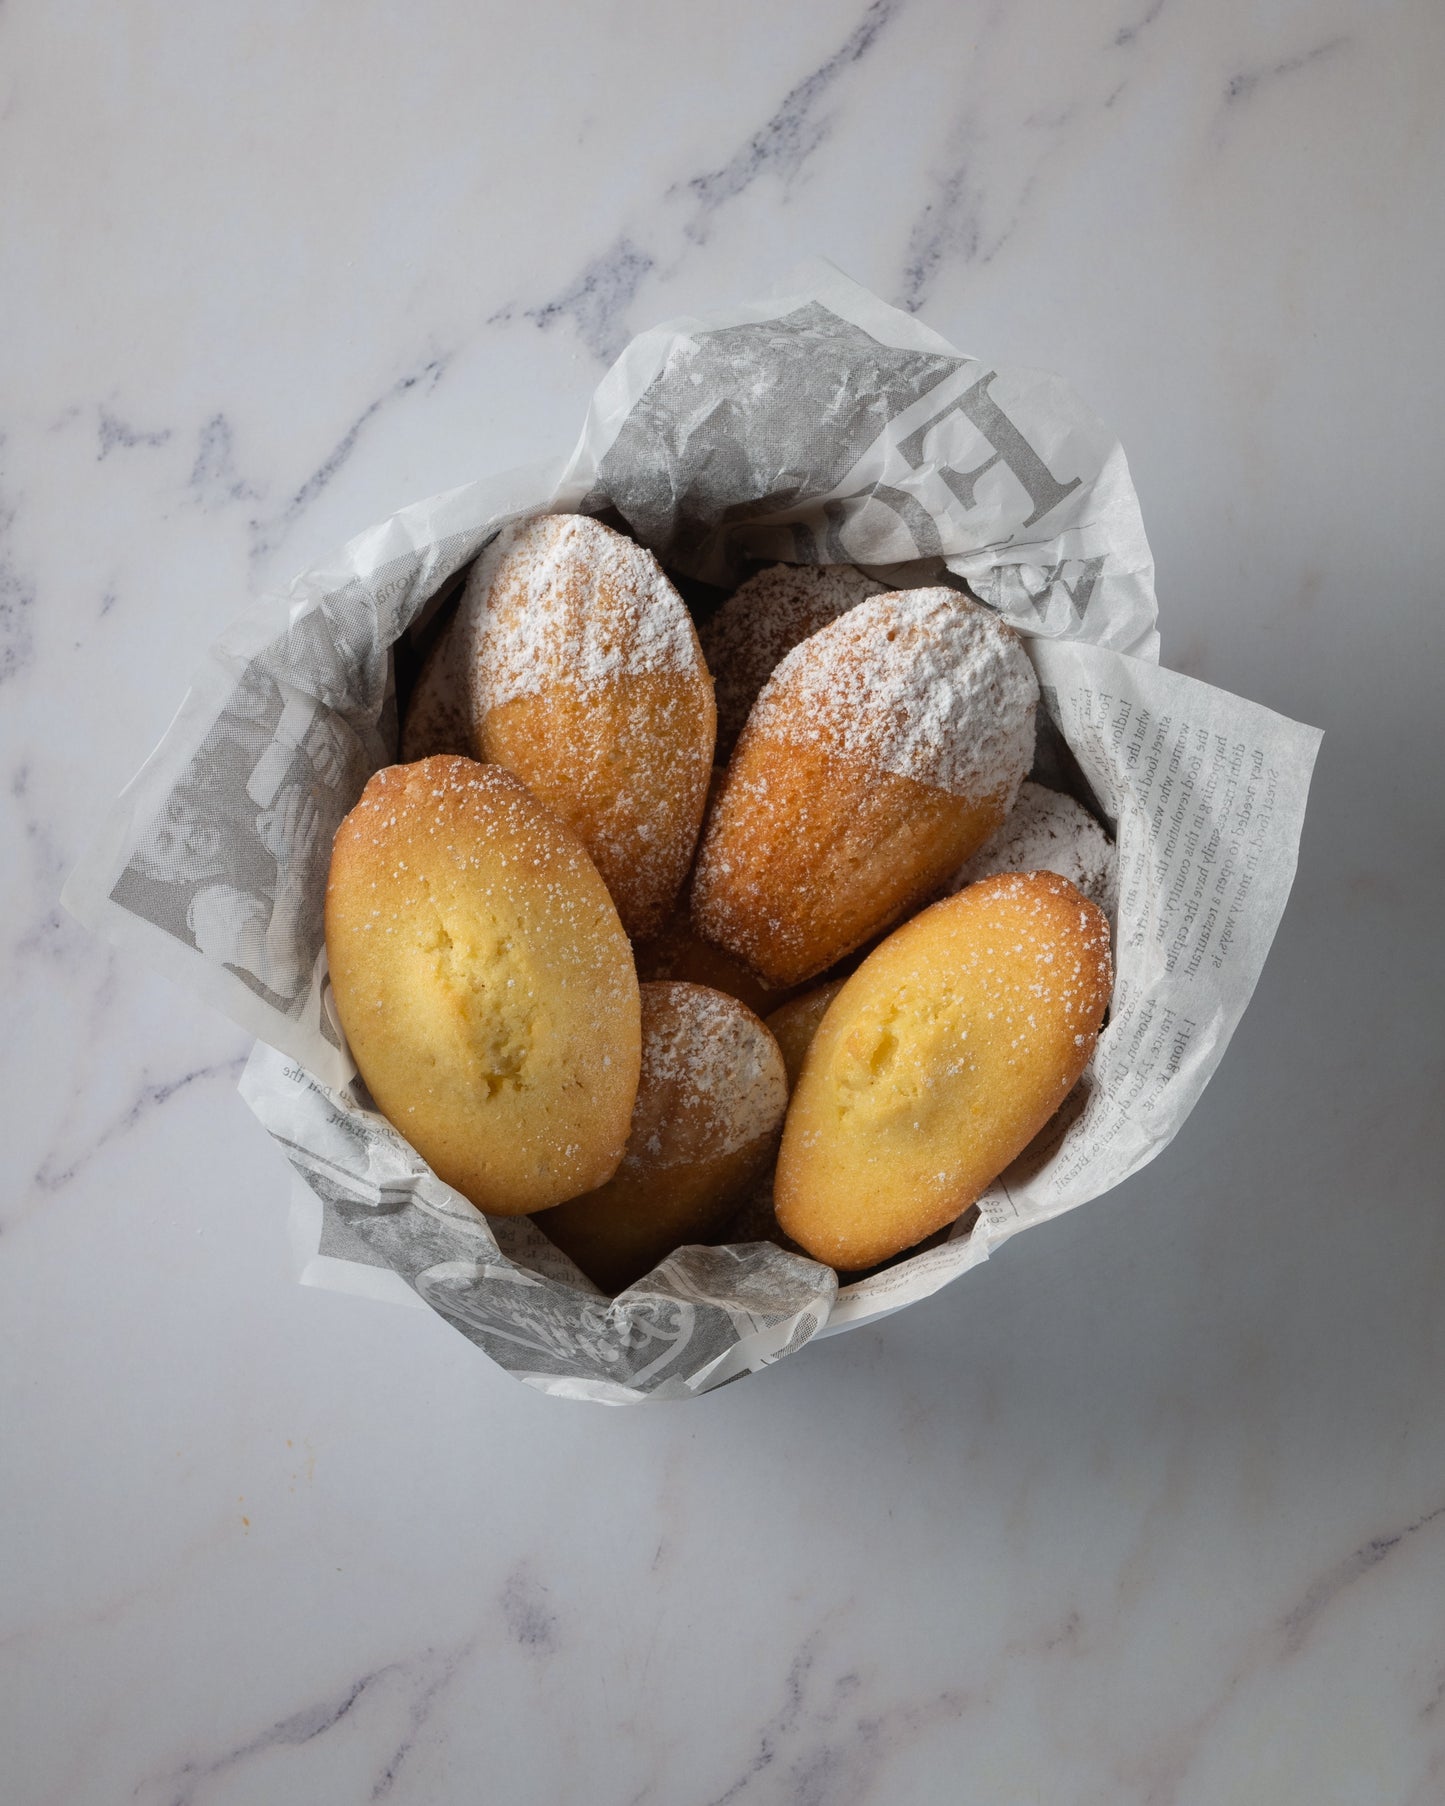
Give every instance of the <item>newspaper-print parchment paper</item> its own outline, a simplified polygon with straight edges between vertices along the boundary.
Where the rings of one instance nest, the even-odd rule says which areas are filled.
[[[981,363],[822,264],[809,265],[781,297],[653,329],[634,340],[598,388],[570,463],[481,480],[406,509],[263,603],[216,645],[161,743],[119,800],[110,830],[67,883],[66,906],[119,944],[132,944],[259,1037],[240,1088],[303,1182],[293,1225],[305,1282],[425,1302],[513,1375],[552,1394],[612,1403],[694,1396],[787,1355],[811,1339],[875,1319],[939,1289],[1017,1232],[1098,1196],[1147,1163],[1175,1134],[1223,1054],[1256,982],[1291,886],[1318,731],[1159,667],[1152,562],[1122,449],[1058,378]],[[395,659],[454,598],[465,566],[510,519],[562,509],[611,510],[678,575],[726,586],[763,561],[860,564],[898,586],[960,581],[1025,633],[1042,688],[1038,775],[1075,791],[1117,838],[1116,992],[1093,1064],[1055,1119],[944,1241],[852,1282],[767,1242],[681,1249],[614,1301],[603,1296],[527,1219],[488,1219],[442,1182],[374,1109],[344,1044],[329,997],[321,912],[331,836],[372,772],[396,757]]]

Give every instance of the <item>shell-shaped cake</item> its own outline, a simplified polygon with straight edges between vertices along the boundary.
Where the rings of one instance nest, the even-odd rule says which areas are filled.
[[[458,628],[475,756],[509,768],[578,835],[608,886],[629,935],[638,940],[658,933],[673,907],[691,862],[702,819],[713,755],[716,720],[712,684],[688,610],[650,551],[588,516],[539,516],[506,533],[478,559],[463,597]]]
[[[790,987],[818,974],[943,888],[948,878],[1004,821],[1032,759],[1038,682],[1019,636],[990,611],[949,588],[887,593],[861,603],[798,645],[773,673],[752,710],[710,816],[691,891],[694,922],[701,935],[746,962],[773,986]]]
[[[861,1270],[900,1252],[957,1219],[1054,1114],[1091,1059],[1113,982],[1108,923],[1101,911],[1055,873],[992,876],[929,908],[889,936],[864,962],[831,1003],[808,1048],[790,1105],[775,1178],[774,1197],[779,1224],[814,1257],[843,1270]]]
[[[630,947],[607,889],[578,840],[507,771],[459,757],[440,755],[376,773],[336,834],[326,897],[326,947],[336,1005],[358,1068],[381,1111],[441,1177],[485,1212],[507,1216],[539,1210],[605,1182],[623,1158],[640,1067],[640,1000]]]
[[[690,983],[644,983],[642,987],[642,1072],[627,1148],[617,1174],[599,1189],[539,1216],[538,1225],[600,1287],[614,1293],[641,1276],[678,1245],[707,1239],[769,1167],[788,1100],[782,1057],[770,1032],[752,1012],[731,996]]]

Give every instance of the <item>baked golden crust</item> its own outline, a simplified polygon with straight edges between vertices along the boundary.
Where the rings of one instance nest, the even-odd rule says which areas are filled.
[[[692,886],[692,918],[701,936],[746,962],[771,984],[792,987],[822,972],[942,888],[949,876],[1003,822],[1032,756],[1037,683],[1018,636],[988,611],[948,589],[893,593],[866,600],[795,648],[768,681],[743,731],[706,830]]]
[[[761,1017],[779,1006],[790,993],[768,986],[741,961],[699,937],[692,923],[689,903],[685,893],[659,933],[633,947],[640,979],[646,981],[679,981],[703,985],[736,998]],[[704,834],[725,775],[723,767],[713,766],[703,824]]]
[[[708,1239],[771,1162],[788,1097],[782,1057],[765,1025],[738,1000],[703,986],[684,983],[644,983],[641,987],[643,1034],[641,1076],[626,1152],[615,1176],[600,1188],[538,1216],[538,1225],[597,1284],[611,1294],[634,1282],[677,1246]]]
[[[650,552],[587,516],[555,515],[529,521],[479,560],[462,602],[462,636],[475,752],[515,772],[579,836],[610,890],[629,935],[641,940],[660,931],[686,878],[700,828],[712,759],[716,720],[711,681],[686,607]]]
[[[692,921],[699,935],[750,966],[775,989],[792,988],[825,971],[890,923],[928,899],[1003,819],[1002,808],[958,798],[909,778],[865,768],[813,745],[793,743],[747,730],[739,744],[699,857],[692,893]]]
[[[863,1269],[912,1246],[961,1215],[1054,1114],[1091,1059],[1112,984],[1108,923],[1099,909],[1055,873],[992,876],[931,907],[891,935],[846,983],[816,1032],[791,1099],[773,1191],[779,1223],[814,1257],[847,1272]]]
[[[326,897],[326,945],[337,1007],[358,1067],[379,1108],[440,1176],[485,1212],[507,1216],[540,1209],[604,1182],[618,1166],[626,1141],[640,1068],[640,1004],[630,948],[607,890],[577,839],[508,772],[463,758],[440,755],[376,773],[336,834]]]

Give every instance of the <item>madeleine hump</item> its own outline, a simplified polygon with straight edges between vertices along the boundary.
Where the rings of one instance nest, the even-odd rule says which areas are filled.
[[[767,681],[747,721],[708,822],[693,884],[692,915],[699,934],[744,961],[775,987],[790,987],[816,976],[943,888],[947,878],[1005,821],[1033,755],[1038,683],[1020,637],[987,609],[948,588],[893,592],[863,601],[795,647]]]

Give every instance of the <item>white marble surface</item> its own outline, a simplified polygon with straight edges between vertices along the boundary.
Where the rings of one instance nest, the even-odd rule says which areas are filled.
[[[1445,1797],[1445,1220],[1440,1179],[1440,626],[1442,13],[1433,5],[895,0],[584,7],[543,4],[8,5],[0,13],[0,743],[5,1051],[0,1317],[4,1330],[0,1745],[15,1806],[341,1806],[356,1801],[689,1806],[950,1801],[1088,1806],[1437,1806]],[[1065,371],[1125,440],[1157,557],[1165,661],[1326,728],[1296,893],[1251,1011],[1203,1104],[1164,1158],[1103,1202],[1028,1236],[939,1298],[697,1403],[612,1412],[549,1401],[505,1379],[438,1318],[296,1287],[287,1243],[288,1171],[234,1092],[244,1037],[59,914],[58,882],[171,713],[205,647],[250,596],[413,497],[568,446],[593,383],[629,332],[688,308],[757,291],[816,251],[976,352]]]

